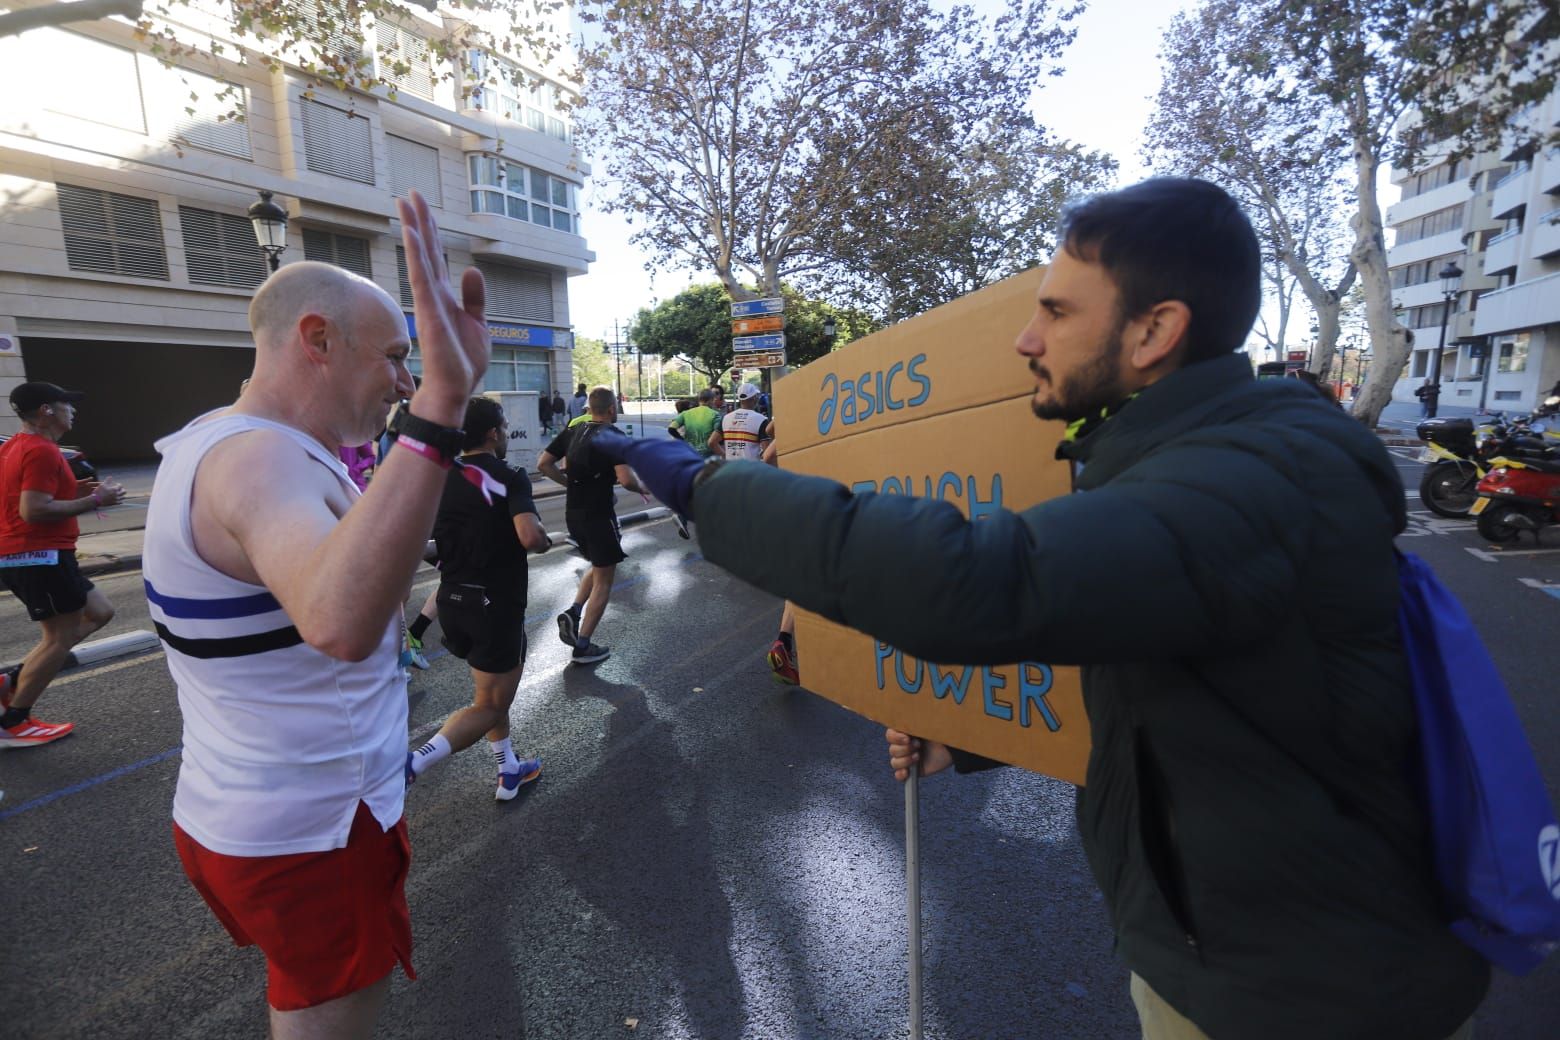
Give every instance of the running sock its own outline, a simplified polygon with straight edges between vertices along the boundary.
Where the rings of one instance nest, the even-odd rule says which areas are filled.
[[[506,737],[499,741],[493,741],[489,742],[500,772],[512,773],[518,770],[519,761],[513,751],[511,737]]]
[[[778,632],[778,638],[783,644],[788,652],[794,653],[794,637],[792,633],[782,632]]]
[[[30,707],[24,708],[18,708],[12,707],[0,714],[0,728],[9,729],[27,720],[30,716]]]
[[[420,613],[409,627],[408,631],[412,638],[420,641],[427,630],[431,625],[433,619],[431,619],[421,614]]]
[[[420,776],[428,769],[452,754],[452,749],[448,740],[441,734],[436,734],[432,739],[414,752],[411,767],[414,774]]]

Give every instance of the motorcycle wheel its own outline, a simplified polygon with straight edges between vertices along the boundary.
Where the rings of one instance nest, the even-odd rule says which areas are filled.
[[[1503,544],[1515,541],[1520,535],[1522,529],[1507,523],[1503,519],[1509,508],[1495,503],[1477,517],[1477,531],[1481,537],[1492,543]]]
[[[1420,499],[1431,511],[1440,516],[1453,519],[1466,518],[1473,503],[1477,498],[1478,472],[1471,464],[1439,459],[1426,469],[1420,484]]]

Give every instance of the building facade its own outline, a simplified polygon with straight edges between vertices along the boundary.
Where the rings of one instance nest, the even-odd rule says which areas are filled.
[[[1431,156],[1415,169],[1393,169],[1391,181],[1402,189],[1401,200],[1387,209],[1385,220],[1394,237],[1388,256],[1394,301],[1400,318],[1415,335],[1409,366],[1394,389],[1394,400],[1414,401],[1413,392],[1431,376],[1435,351],[1442,350],[1440,404],[1512,412],[1532,411],[1560,378],[1560,149],[1503,148],[1453,162]],[[1548,127],[1560,124],[1559,90],[1522,116],[1530,125]],[[1449,261],[1463,270],[1449,314],[1439,274]],[[1440,347],[1445,317],[1445,346]]]
[[[307,259],[338,264],[374,280],[402,304],[416,340],[395,200],[416,189],[434,206],[452,276],[473,265],[484,273],[493,350],[486,390],[568,390],[573,346],[567,282],[594,261],[580,226],[579,199],[587,171],[573,146],[567,114],[570,98],[553,62],[519,67],[525,83],[462,90],[501,59],[473,51],[447,66],[425,44],[456,27],[455,14],[410,8],[392,24],[382,20],[341,47],[364,48],[396,90],[342,92],[322,85],[286,61],[270,67],[255,59],[257,41],[236,38],[224,0],[193,0],[184,30],[242,61],[206,56],[172,69],[151,55],[128,23],[113,19],[32,31],[0,42],[0,204],[0,396],[24,379],[46,380],[89,393],[70,440],[101,460],[151,458],[154,439],[233,399],[253,366],[246,307],[269,270],[246,213],[264,189],[289,215],[284,263]],[[8,408],[0,408],[0,435],[18,428]],[[567,30],[567,9],[558,12],[560,39]]]

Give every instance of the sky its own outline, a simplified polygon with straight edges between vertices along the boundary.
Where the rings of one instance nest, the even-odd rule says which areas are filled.
[[[1140,132],[1150,116],[1160,77],[1159,48],[1162,31],[1175,13],[1192,5],[1192,0],[1091,0],[1088,10],[1076,21],[1077,38],[1061,58],[1065,74],[1042,83],[1032,103],[1037,119],[1065,139],[1113,155],[1119,163],[1118,184],[1131,184],[1149,175],[1138,154]],[[588,274],[569,279],[570,309],[576,335],[610,340],[614,320],[626,323],[638,309],[669,298],[689,285],[714,276],[661,264],[653,276],[644,267],[655,260],[629,242],[630,228],[621,216],[602,211],[601,199],[610,188],[594,175],[583,194],[582,229],[597,257]],[[998,9],[998,4],[976,0],[973,6],[988,13]],[[595,171],[604,168],[600,156],[589,156]]]

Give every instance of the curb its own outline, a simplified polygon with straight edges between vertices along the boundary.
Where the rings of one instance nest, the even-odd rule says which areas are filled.
[[[128,553],[118,556],[105,554],[93,557],[86,561],[78,561],[81,575],[90,577],[136,569],[142,565],[142,553]]]
[[[80,644],[71,651],[62,665],[60,671],[102,663],[116,658],[145,652],[158,646],[159,640],[155,633],[147,630],[139,629]],[[8,670],[19,665],[17,661],[0,666],[0,670]]]

